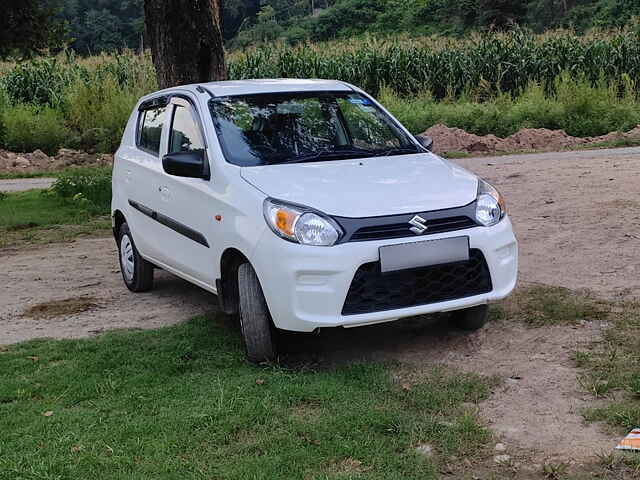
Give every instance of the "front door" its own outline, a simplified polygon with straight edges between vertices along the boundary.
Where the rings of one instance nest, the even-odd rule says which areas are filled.
[[[211,232],[214,219],[215,200],[212,195],[211,180],[175,176],[167,174],[162,168],[153,179],[156,195],[152,208],[156,213],[156,221],[163,226],[163,234],[159,244],[159,261],[198,281],[211,287],[215,285]],[[167,114],[167,135],[163,135],[162,155],[171,153],[204,150],[206,162],[206,144],[199,114],[194,104],[182,97],[173,97],[170,102]]]

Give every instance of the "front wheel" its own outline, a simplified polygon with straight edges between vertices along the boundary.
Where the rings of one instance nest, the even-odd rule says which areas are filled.
[[[451,312],[452,316],[451,323],[456,327],[465,330],[471,331],[480,329],[487,323],[488,317],[488,305],[481,305]]]
[[[277,354],[274,341],[274,333],[270,315],[259,280],[252,266],[247,262],[238,267],[239,313],[241,329],[246,348],[247,357],[250,362],[257,363],[273,360]]]

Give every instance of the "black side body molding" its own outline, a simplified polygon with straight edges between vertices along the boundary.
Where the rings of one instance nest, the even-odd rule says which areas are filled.
[[[211,248],[204,236],[199,232],[171,218],[157,212],[133,200],[129,199],[129,205],[143,214],[151,218],[161,224],[171,229],[197,243],[207,248]]]

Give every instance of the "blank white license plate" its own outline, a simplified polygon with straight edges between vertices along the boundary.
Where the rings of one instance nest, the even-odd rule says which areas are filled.
[[[469,260],[469,237],[459,237],[408,243],[385,246],[379,248],[381,267],[381,272],[387,272],[457,262]]]

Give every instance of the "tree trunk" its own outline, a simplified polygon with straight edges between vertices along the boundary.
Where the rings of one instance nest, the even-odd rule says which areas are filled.
[[[150,45],[159,88],[166,88],[179,85],[227,79],[220,19],[220,0],[145,0],[144,5],[146,31],[148,44]]]

